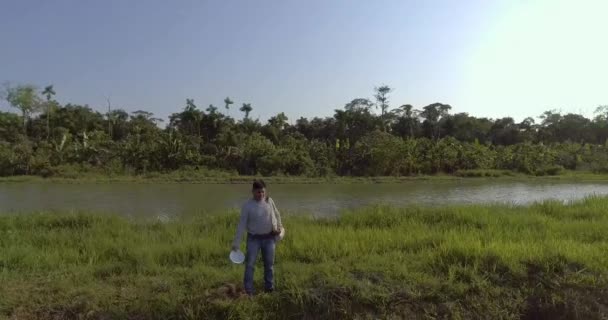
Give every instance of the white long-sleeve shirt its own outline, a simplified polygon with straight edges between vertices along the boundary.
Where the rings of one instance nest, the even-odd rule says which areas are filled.
[[[276,223],[277,229],[281,230],[283,226],[282,225],[280,214],[275,205],[272,198],[268,198],[268,201],[264,200],[257,201],[253,199],[248,200],[242,207],[240,218],[237,228],[235,237],[233,242],[233,246],[239,246],[243,235],[245,231],[251,234],[258,235],[269,234],[273,229],[273,224]],[[276,219],[273,216],[273,209]]]

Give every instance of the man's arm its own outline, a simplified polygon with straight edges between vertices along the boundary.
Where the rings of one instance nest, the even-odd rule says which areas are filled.
[[[245,231],[247,224],[248,213],[246,209],[246,206],[244,205],[241,210],[241,212],[239,222],[236,230],[236,234],[234,240],[233,239],[232,250],[234,251],[238,250],[240,248],[240,244],[243,234]]]

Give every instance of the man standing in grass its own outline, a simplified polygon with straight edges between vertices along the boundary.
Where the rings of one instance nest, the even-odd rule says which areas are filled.
[[[234,240],[232,246],[232,250],[235,251],[239,249],[243,233],[247,231],[246,251],[244,281],[244,287],[247,294],[251,295],[254,293],[253,282],[255,265],[257,257],[259,251],[261,251],[264,265],[264,285],[266,293],[274,291],[274,261],[276,241],[282,239],[284,231],[281,221],[280,214],[271,198],[267,196],[266,184],[261,180],[254,180],[252,190],[253,197],[246,202],[242,208],[239,222]]]

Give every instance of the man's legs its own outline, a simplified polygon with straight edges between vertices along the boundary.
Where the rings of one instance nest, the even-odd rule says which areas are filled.
[[[258,251],[260,250],[261,243],[262,241],[258,239],[255,239],[248,235],[246,245],[246,252],[244,280],[244,287],[247,294],[254,294],[254,273],[255,265],[257,258]]]
[[[262,256],[264,264],[264,283],[265,291],[269,292],[274,290],[274,283],[273,279],[275,248],[275,241],[274,237],[269,239],[264,239],[261,246]]]

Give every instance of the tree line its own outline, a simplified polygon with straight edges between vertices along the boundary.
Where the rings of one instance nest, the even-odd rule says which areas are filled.
[[[264,123],[250,117],[254,105],[244,102],[238,109],[243,117],[230,117],[237,107],[231,98],[225,97],[223,106],[199,107],[193,99],[187,99],[181,110],[170,115],[167,123],[143,109],[129,113],[122,109],[110,109],[102,114],[87,105],[61,104],[55,100],[55,88],[51,85],[40,89],[32,85],[5,85],[1,96],[17,113],[0,111],[0,176],[29,175],[54,176],[76,171],[112,174],[141,174],[205,168],[247,175],[366,176],[434,174],[487,169],[511,170],[531,174],[554,174],[563,169],[608,172],[608,106],[600,106],[592,119],[573,113],[564,114],[554,110],[544,112],[536,122],[531,116],[518,123],[510,117],[496,119],[480,118],[464,113],[453,113],[450,104],[434,103],[418,109],[408,104],[391,107],[390,94],[393,89],[385,85],[375,88],[372,98],[356,98],[337,109],[331,117],[298,118],[292,125],[284,113],[277,114]]]

